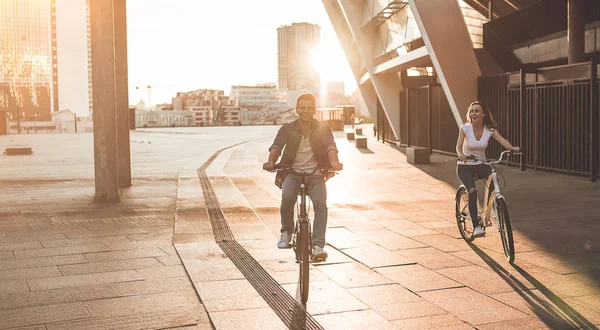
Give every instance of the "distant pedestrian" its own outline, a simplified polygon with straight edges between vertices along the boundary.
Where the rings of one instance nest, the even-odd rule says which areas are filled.
[[[350,118],[352,129],[354,129],[355,119],[355,115],[352,113]]]
[[[373,128],[374,138],[377,134],[377,128],[374,124]]]

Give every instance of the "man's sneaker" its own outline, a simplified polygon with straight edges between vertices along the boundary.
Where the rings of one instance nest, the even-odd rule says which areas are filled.
[[[323,247],[318,246],[314,246],[312,252],[314,262],[322,262],[326,260],[328,256],[327,251],[326,253],[323,249]]]
[[[290,245],[291,239],[291,235],[290,235],[285,231],[281,233],[281,236],[279,241],[277,245],[279,249],[282,249],[291,248],[291,243]]]
[[[484,228],[480,226],[477,226],[474,230],[473,235],[476,237],[485,236],[486,233]]]

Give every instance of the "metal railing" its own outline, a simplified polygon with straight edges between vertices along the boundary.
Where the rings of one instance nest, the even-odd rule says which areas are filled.
[[[525,86],[525,100],[521,100],[521,87],[511,82],[518,73],[510,73],[489,77],[480,77],[478,83],[479,100],[489,108],[497,122],[500,133],[515,145],[521,145],[524,149],[525,166],[531,168],[591,176],[593,181],[600,170],[597,165],[592,171],[591,157],[600,154],[599,141],[595,141],[593,149],[591,136],[600,130],[600,125],[594,123],[591,111],[593,106],[595,112],[600,112],[597,102],[592,100],[599,97],[592,92],[592,79],[586,79],[581,75],[591,77],[590,72],[581,71],[586,67],[593,67],[588,62],[571,66],[556,67],[554,74],[550,72],[553,68],[544,68],[546,76],[552,76],[553,80],[541,79],[540,72],[530,73]],[[497,157],[503,148],[497,141],[490,141],[489,157]]]

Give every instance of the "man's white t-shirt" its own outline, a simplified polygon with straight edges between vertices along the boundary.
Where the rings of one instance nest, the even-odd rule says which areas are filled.
[[[309,137],[302,136],[294,162],[292,165],[292,168],[298,170],[303,170],[307,172],[312,172],[318,167],[318,163],[315,157],[312,149],[310,144]]]

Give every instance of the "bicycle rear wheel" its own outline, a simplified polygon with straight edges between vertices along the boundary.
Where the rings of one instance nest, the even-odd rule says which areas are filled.
[[[474,230],[468,207],[469,197],[468,193],[465,187],[461,186],[457,191],[456,196],[456,204],[455,208],[456,212],[456,219],[460,234],[465,241],[470,242],[474,239],[473,232]]]
[[[515,259],[515,253],[513,236],[511,223],[506,202],[503,198],[496,199],[497,209],[498,217],[497,215],[498,227],[499,229],[503,247],[505,254],[509,263],[513,263]]]
[[[301,302],[304,304],[307,302],[309,293],[309,270],[310,248],[308,233],[308,222],[300,222],[300,231],[298,239],[299,258],[300,282],[299,280],[301,298]]]

